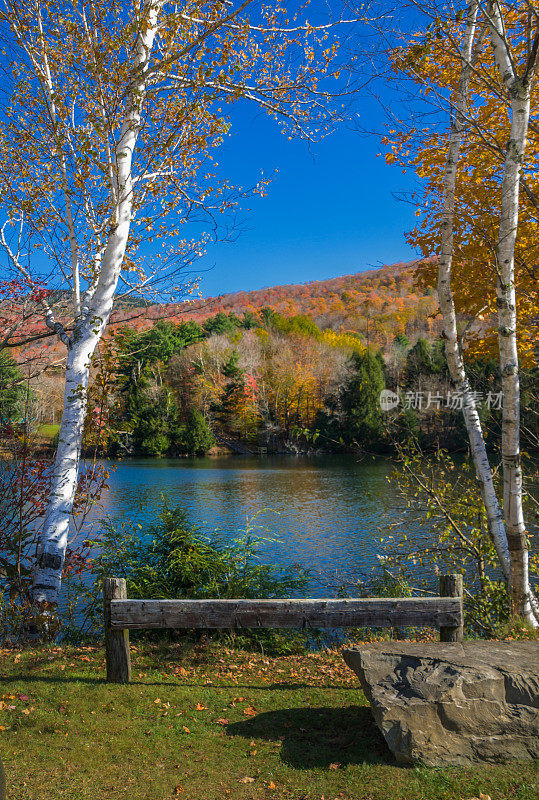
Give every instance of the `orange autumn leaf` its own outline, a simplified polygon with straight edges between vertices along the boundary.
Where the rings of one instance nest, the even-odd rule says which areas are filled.
[[[479,797],[476,797],[468,798],[468,800],[491,800],[491,799],[490,795],[487,795],[481,792],[480,791]]]

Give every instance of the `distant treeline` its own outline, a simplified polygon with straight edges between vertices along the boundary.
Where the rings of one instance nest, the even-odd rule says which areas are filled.
[[[435,289],[417,280],[418,271],[425,262],[416,261],[385,266],[380,268],[324,280],[244,291],[175,303],[147,305],[142,299],[131,296],[118,296],[111,320],[112,328],[131,327],[140,332],[152,327],[158,319],[192,321],[201,325],[218,314],[241,316],[246,313],[258,316],[264,308],[270,308],[286,318],[305,316],[313,320],[320,329],[325,330],[358,332],[368,346],[385,349],[389,347],[397,334],[404,334],[415,342],[418,336],[434,337],[442,330]],[[50,336],[22,348],[16,357],[20,360],[39,357],[43,362],[58,362],[64,355],[63,347],[56,337]],[[31,319],[21,330],[25,335],[32,336],[47,332],[43,320]],[[62,318],[62,308],[68,296],[65,292],[56,292],[50,297],[58,318]]]
[[[371,452],[390,452],[394,445],[416,439],[423,448],[466,449],[467,443],[459,399],[451,386],[441,339],[419,337],[413,344],[405,334],[398,334],[384,351],[370,347],[359,333],[323,330],[307,315],[284,316],[266,307],[258,313],[230,314],[219,313],[200,324],[193,321],[176,324],[163,320],[140,333],[128,327],[118,330],[101,349],[90,393],[90,405],[85,438],[86,451],[106,455],[138,454],[148,456],[205,454],[219,441],[238,442],[255,453],[260,446],[271,452],[333,451],[359,449]],[[495,447],[499,438],[500,383],[494,360],[482,358],[470,361],[469,368],[491,447]],[[530,392],[523,386],[524,425],[533,428],[528,400]],[[384,389],[393,393],[382,408],[381,396]]]

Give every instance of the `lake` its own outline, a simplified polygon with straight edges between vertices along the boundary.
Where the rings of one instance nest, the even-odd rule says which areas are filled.
[[[155,519],[165,494],[173,504],[180,504],[188,511],[190,520],[209,536],[216,529],[230,541],[245,531],[248,519],[259,513],[255,524],[265,528],[257,533],[269,538],[261,544],[264,562],[282,565],[298,563],[310,569],[309,596],[333,596],[343,583],[350,584],[361,575],[368,575],[376,562],[377,539],[384,528],[397,517],[396,500],[387,481],[393,467],[388,460],[342,456],[300,457],[271,457],[264,458],[231,457],[172,460],[138,459],[106,463],[113,468],[109,483],[110,489],[104,500],[105,514],[142,524]]]

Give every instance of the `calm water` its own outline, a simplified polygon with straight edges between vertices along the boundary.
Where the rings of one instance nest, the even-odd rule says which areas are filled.
[[[257,533],[279,541],[265,541],[262,545],[263,558],[267,562],[281,565],[299,563],[308,568],[311,574],[308,592],[311,596],[335,594],[338,586],[370,572],[376,560],[377,542],[381,531],[397,514],[387,479],[392,467],[390,462],[380,459],[358,459],[352,456],[330,456],[310,458],[283,457],[253,458],[230,457],[218,459],[167,460],[133,460],[109,463],[114,469],[109,480],[110,490],[105,500],[106,514],[139,523],[155,519],[164,494],[174,503],[181,504],[189,513],[190,518],[207,536],[217,529],[226,537],[232,539],[245,530],[247,520],[261,510],[255,523],[268,529]]]

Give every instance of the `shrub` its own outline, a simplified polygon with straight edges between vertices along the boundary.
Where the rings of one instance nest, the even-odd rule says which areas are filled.
[[[29,631],[38,622],[47,623],[47,636],[54,636],[66,620],[65,609],[40,621],[36,619],[31,601],[31,591],[39,529],[42,524],[50,492],[51,472],[51,461],[31,457],[24,443],[18,448],[13,448],[13,460],[2,465],[0,472],[0,517],[2,521],[0,528],[0,642],[19,641],[27,637]],[[79,479],[73,512],[73,527],[76,532],[80,530],[90,509],[95,507],[106,484],[107,474],[98,464],[89,469],[81,471]],[[80,577],[87,567],[88,546],[78,539],[75,533],[71,539],[66,555],[63,574],[64,586],[73,577]]]
[[[486,515],[473,465],[470,460],[452,458],[443,450],[426,459],[418,448],[401,451],[401,459],[393,474],[392,481],[403,516],[386,528],[386,535],[380,540],[379,561],[374,573],[387,585],[393,581],[395,585],[412,587],[416,593],[439,590],[428,578],[441,573],[459,573],[463,574],[465,631],[467,635],[491,638],[501,637],[508,625],[512,625],[508,594],[494,547],[489,537]],[[539,573],[539,559],[533,550],[530,554],[530,581],[536,592]],[[533,532],[533,521],[537,511],[533,498],[526,496],[526,502],[529,506],[530,536]],[[408,536],[407,518],[412,518],[420,532]]]
[[[99,627],[101,613],[95,597],[105,575],[126,578],[128,596],[134,598],[175,599],[204,598],[244,598],[261,599],[290,596],[306,586],[307,572],[299,566],[285,568],[263,563],[260,558],[261,543],[269,540],[260,534],[255,518],[249,521],[242,535],[226,543],[218,533],[209,538],[189,522],[186,512],[180,507],[171,507],[165,499],[157,522],[150,526],[147,534],[142,534],[142,528],[128,523],[116,524],[110,520],[104,525],[102,536],[94,545],[99,549],[92,568],[97,581],[92,600],[95,609],[94,624]],[[256,645],[274,653],[296,652],[298,648],[305,646],[306,637],[296,633],[283,635],[273,631],[255,631],[243,630],[239,638],[242,644]]]

